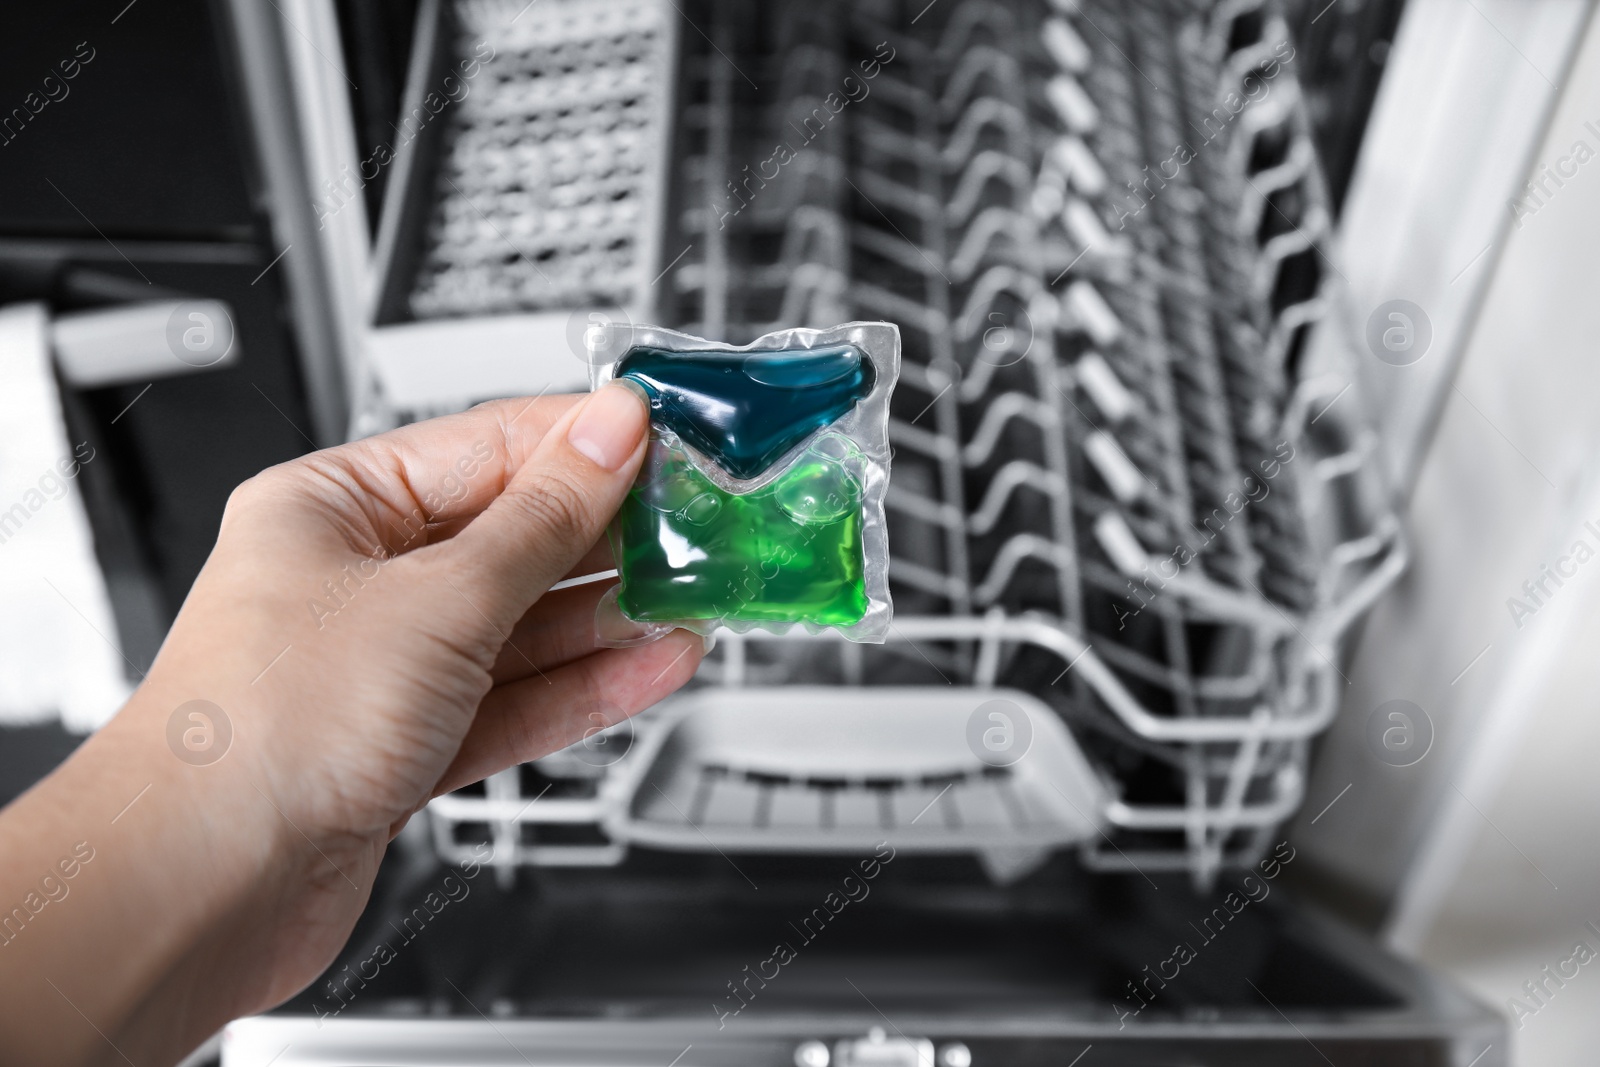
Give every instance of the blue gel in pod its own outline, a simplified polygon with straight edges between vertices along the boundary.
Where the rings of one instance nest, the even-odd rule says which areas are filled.
[[[872,364],[855,345],[844,344],[824,348],[734,352],[710,350],[674,351],[642,346],[631,349],[618,365],[616,375],[637,381],[650,395],[652,421],[673,432],[736,479],[754,479],[815,432],[837,420],[871,392],[876,379]]]

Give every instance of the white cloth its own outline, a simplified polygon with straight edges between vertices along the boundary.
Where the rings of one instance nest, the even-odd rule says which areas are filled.
[[[85,732],[105,723],[130,693],[105,584],[93,551],[91,533],[76,481],[84,462],[104,461],[85,444],[68,440],[50,360],[47,311],[39,304],[21,304],[0,308],[0,723],[28,723],[58,718],[70,729]]]

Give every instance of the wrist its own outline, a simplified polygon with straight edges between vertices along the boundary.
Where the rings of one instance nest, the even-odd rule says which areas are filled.
[[[302,883],[317,854],[316,848],[285,816],[267,775],[225,711],[213,704],[167,693],[157,684],[145,684],[113,722],[92,739],[100,749],[86,753],[110,782],[115,774],[126,797],[108,797],[118,813],[111,832],[127,824],[126,849],[120,835],[107,837],[114,858],[131,866],[122,876],[137,882],[159,910],[176,911],[166,931],[172,945],[188,948],[182,957],[173,956],[165,981],[193,982],[194,998],[238,1012],[261,1008],[251,989],[265,969],[242,941],[259,936],[263,918],[281,909],[293,886]],[[238,954],[241,958],[219,961],[207,945]],[[206,967],[199,967],[195,955],[209,957]]]
[[[311,849],[252,786],[253,770],[239,752],[229,751],[213,762],[196,761],[193,749],[168,745],[169,702],[153,687],[146,685],[107,726],[87,740],[62,767],[0,815],[0,846],[15,877],[0,874],[1,904],[23,903],[51,872],[47,902],[0,949],[0,979],[9,1011],[0,1008],[0,1033],[51,1035],[50,1058],[70,1063],[106,1050],[108,1040],[129,1056],[179,1056],[231,1017],[269,1004],[262,958],[273,946],[257,944],[260,918],[283,907],[286,884],[303,875]]]

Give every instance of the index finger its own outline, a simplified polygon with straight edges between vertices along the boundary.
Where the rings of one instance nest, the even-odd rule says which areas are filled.
[[[582,399],[582,395],[563,394],[491,401],[461,413],[431,419],[304,457],[298,461],[351,488],[350,500],[365,513],[384,550],[395,554],[425,545],[429,539],[417,535],[429,527],[460,526],[475,517],[500,496],[555,423]]]

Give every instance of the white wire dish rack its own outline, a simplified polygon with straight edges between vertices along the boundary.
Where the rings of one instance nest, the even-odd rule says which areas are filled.
[[[663,136],[671,98],[665,91],[676,15],[657,0],[551,0],[531,6],[523,0],[458,0],[445,24],[463,58],[484,58],[482,79],[449,111],[422,251],[406,304],[417,319],[610,306],[637,308],[653,274]]]
[[[616,862],[626,844],[697,853],[712,847],[740,853],[870,852],[885,840],[899,849],[973,852],[997,880],[1031,868],[1053,849],[1076,843],[1103,824],[1104,790],[1061,720],[1038,699],[1016,690],[989,690],[975,721],[970,689],[903,687],[875,689],[869,714],[830,687],[783,686],[768,688],[706,687],[693,692],[640,721],[569,751],[564,775],[587,779],[593,770],[608,767],[589,799],[528,802],[516,787],[518,772],[507,772],[509,789],[491,786],[487,798],[442,797],[436,802],[435,832],[444,835],[460,820],[484,820],[502,828],[502,845],[525,862]],[[601,829],[609,844],[551,849],[522,845],[508,831],[520,815],[540,805]],[[1003,732],[987,749],[968,740],[974,729]],[[540,767],[552,779],[564,777],[558,760]],[[439,847],[454,852],[459,843],[445,835]]]
[[[883,317],[901,325],[905,364],[892,409],[891,580],[897,617],[886,645],[866,647],[824,637],[723,634],[693,690],[628,726],[431,805],[437,848],[454,859],[489,838],[498,864],[616,864],[631,847],[807,852],[842,849],[848,836],[825,820],[823,799],[870,792],[879,838],[907,831],[903,817],[946,771],[897,772],[916,736],[876,729],[878,711],[911,693],[943,715],[974,712],[1003,689],[1037,722],[1035,749],[1001,774],[1020,783],[1046,781],[1083,810],[1039,809],[1038,821],[970,827],[957,812],[904,835],[905,849],[979,855],[996,878],[1018,877],[1052,849],[1075,845],[1091,869],[1187,870],[1203,885],[1225,865],[1252,863],[1303,798],[1308,744],[1337,711],[1339,636],[1404,567],[1404,552],[1353,387],[1341,368],[1304,365],[1305,334],[1326,306],[1328,213],[1282,19],[1264,2],[968,0],[933,7],[884,1],[766,5],[700,0],[682,11],[704,33],[681,36],[672,184],[657,318],[687,331],[740,343],[774,328]],[[831,753],[860,773],[829,777],[779,746],[743,770],[702,757],[754,722],[783,725],[809,713]],[[731,800],[666,816],[647,785],[681,806],[711,776]],[[786,821],[799,787],[809,820]]]

